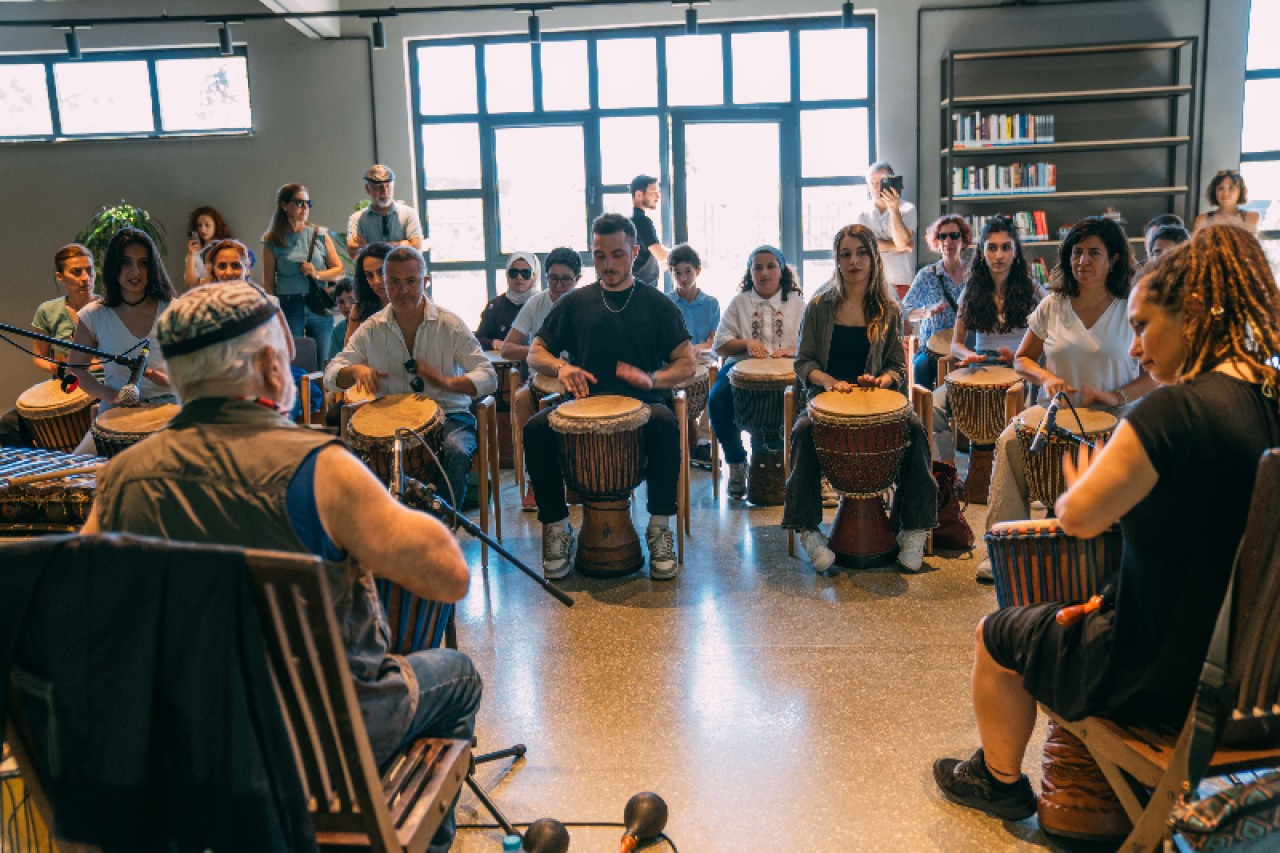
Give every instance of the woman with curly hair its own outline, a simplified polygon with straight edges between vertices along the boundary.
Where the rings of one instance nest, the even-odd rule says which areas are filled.
[[[234,237],[220,214],[215,208],[208,206],[201,206],[189,213],[187,229],[189,239],[184,267],[184,282],[188,288],[212,281],[212,276],[204,263],[203,252],[212,242]]]
[[[728,494],[731,498],[740,499],[746,496],[746,468],[747,454],[735,416],[732,386],[729,379],[731,365],[746,358],[794,358],[804,302],[795,270],[787,264],[782,251],[772,246],[761,245],[748,256],[747,269],[740,285],[740,293],[733,298],[722,315],[713,340],[714,352],[726,360],[708,397],[708,412],[716,438],[720,441],[729,470]],[[778,444],[774,452],[781,452],[782,445]]]
[[[1163,256],[1146,271],[1127,301],[1132,356],[1161,384],[1128,412],[1105,447],[1064,465],[1069,486],[1055,506],[1063,532],[1080,539],[1097,536],[1119,521],[1124,550],[1117,579],[1102,595],[1101,606],[1070,625],[1059,625],[1056,618],[1064,602],[1005,608],[986,617],[979,625],[972,679],[972,700],[982,747],[969,759],[940,758],[933,766],[935,781],[949,800],[1011,821],[1034,815],[1037,803],[1021,766],[1040,703],[1069,721],[1097,715],[1125,724],[1181,728],[1189,710],[1245,525],[1260,454],[1280,443],[1280,369],[1280,293],[1258,241],[1237,226],[1212,225]]]
[[[1214,209],[1197,216],[1193,223],[1194,230],[1198,231],[1210,225],[1221,224],[1228,224],[1243,228],[1253,235],[1257,233],[1260,215],[1257,211],[1245,211],[1239,206],[1248,202],[1248,190],[1242,175],[1237,170],[1224,170],[1218,172],[1211,181],[1206,191],[1205,199]]]
[[[808,401],[824,391],[851,392],[858,386],[885,388],[907,395],[905,355],[901,335],[901,310],[888,289],[874,231],[862,225],[849,225],[836,234],[834,244],[836,270],[829,284],[817,294],[804,310],[795,369]],[[928,437],[919,419],[911,413],[908,432],[909,442],[899,469],[894,500],[901,522],[899,564],[908,571],[920,571],[927,532],[937,524],[937,485],[931,473]],[[821,472],[808,415],[799,416],[790,436],[793,468],[788,480],[782,527],[799,530],[802,544],[814,568],[822,574],[830,571],[836,557],[819,528],[822,517]]]

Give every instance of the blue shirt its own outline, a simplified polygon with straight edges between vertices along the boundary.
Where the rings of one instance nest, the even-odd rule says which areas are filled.
[[[936,332],[954,327],[956,320],[956,311],[954,306],[958,305],[964,284],[955,282],[946,274],[940,262],[921,268],[917,274],[908,292],[902,300],[902,308],[905,315],[916,308],[927,308],[942,302],[947,302],[947,308],[941,313],[924,318],[920,324],[920,341],[925,342]]]
[[[720,307],[717,299],[703,291],[699,292],[692,302],[686,302],[675,290],[667,295],[679,309],[693,344],[699,344],[708,340],[718,327],[720,320]]]

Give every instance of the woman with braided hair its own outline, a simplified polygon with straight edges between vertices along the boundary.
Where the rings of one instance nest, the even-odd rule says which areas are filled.
[[[1188,712],[1247,517],[1259,455],[1280,442],[1280,294],[1258,241],[1240,227],[1214,224],[1166,254],[1146,272],[1129,298],[1128,314],[1133,333],[1131,352],[1162,386],[1144,397],[1126,416],[1105,448],[1064,464],[1069,487],[1055,506],[1064,533],[1081,538],[1095,537],[1119,521],[1123,536],[1123,556],[1116,582],[1103,591],[1101,606],[1067,627],[1055,621],[1063,602],[1002,609],[979,624],[973,679],[973,703],[983,747],[969,760],[941,759],[934,763],[934,779],[949,800],[1008,819],[1020,820],[1035,813],[1035,798],[1020,767],[1040,702],[1070,721],[1097,714],[1123,722],[1179,728]]]

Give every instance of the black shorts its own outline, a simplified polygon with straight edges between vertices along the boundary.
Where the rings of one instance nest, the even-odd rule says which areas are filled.
[[[1057,624],[1056,615],[1064,603],[1050,603],[1000,609],[985,618],[982,631],[983,643],[996,664],[1022,675],[1024,687],[1032,697],[1068,720],[1106,712],[1108,659],[1110,655],[1112,610],[1093,612],[1075,624],[1065,627]]]

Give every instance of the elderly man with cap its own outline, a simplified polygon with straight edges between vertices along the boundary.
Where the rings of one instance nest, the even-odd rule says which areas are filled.
[[[481,694],[481,680],[467,656],[446,648],[393,657],[387,651],[387,628],[370,572],[394,581],[421,597],[444,602],[458,601],[468,591],[469,570],[451,533],[433,518],[397,504],[373,475],[334,438],[296,427],[278,413],[290,410],[295,392],[290,374],[287,340],[263,291],[246,283],[196,289],[174,302],[158,321],[156,337],[184,406],[167,428],[119,455],[99,472],[94,509],[82,532],[118,531],[174,539],[307,553],[326,558],[325,576],[347,644],[348,662],[376,761],[382,765],[416,736],[471,739]],[[455,834],[452,812],[432,840],[432,851],[447,851]]]
[[[371,397],[409,393],[425,394],[438,403],[444,415],[442,464],[451,490],[453,507],[462,509],[471,461],[477,449],[476,421],[470,410],[471,402],[497,390],[497,374],[474,335],[459,316],[434,304],[426,295],[427,271],[424,255],[412,247],[401,246],[388,253],[383,266],[389,301],[385,308],[364,320],[348,342],[346,348],[329,362],[324,375],[327,390],[347,390],[354,385]],[[403,424],[414,428],[421,424]]]
[[[352,214],[349,219],[347,233],[347,251],[353,257],[365,245],[376,242],[384,242],[396,246],[411,246],[417,249],[423,249],[423,231],[417,210],[394,199],[395,173],[387,166],[378,164],[369,167],[364,176],[365,191],[371,200],[369,206]]]

